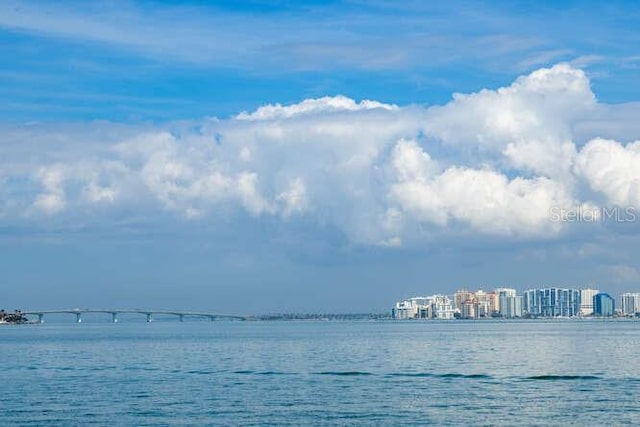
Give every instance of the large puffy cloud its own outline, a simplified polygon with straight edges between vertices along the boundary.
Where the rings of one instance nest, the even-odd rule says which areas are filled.
[[[538,70],[529,75],[518,78],[511,86],[495,90],[485,90],[469,95],[454,95],[454,100],[445,106],[432,109],[429,113],[429,122],[426,127],[428,133],[446,143],[470,152],[474,159],[499,160],[505,166],[552,177],[562,177],[568,174],[575,151],[571,130],[573,125],[592,111],[596,104],[588,79],[583,71],[562,64],[551,68]]]
[[[390,195],[398,203],[399,207],[419,220],[445,226],[453,221],[467,224],[476,231],[495,234],[512,235],[543,235],[553,234],[559,231],[560,223],[549,222],[549,212],[554,207],[569,207],[575,204],[562,185],[542,176],[531,180],[519,177],[510,180],[504,175],[495,171],[484,169],[480,170],[453,166],[438,174],[428,173],[433,169],[429,156],[414,143],[401,141],[394,151],[393,163],[398,173],[398,182],[392,185]]]
[[[371,101],[358,102],[342,96],[314,99],[288,106],[270,105],[230,118],[171,123],[157,127],[113,124],[2,126],[4,141],[0,146],[0,162],[2,222],[24,219],[43,222],[72,215],[106,219],[115,208],[121,217],[143,211],[151,214],[159,206],[180,221],[220,216],[272,217],[286,224],[300,217],[339,229],[352,242],[393,247],[449,232],[518,237],[550,237],[562,233],[569,225],[550,222],[550,209],[613,204],[639,206],[640,144],[598,139],[600,132],[608,136],[607,114],[625,123],[624,106],[612,107],[597,103],[584,71],[560,64],[519,78],[510,87],[457,96],[442,107],[398,106]],[[616,135],[629,141],[638,140],[633,123],[627,125],[628,133]]]
[[[618,207],[629,207],[640,208],[640,140],[625,146],[612,140],[606,140],[598,138],[591,141],[582,149],[575,162],[575,170],[578,175],[585,179],[591,188],[603,195],[608,202]]]

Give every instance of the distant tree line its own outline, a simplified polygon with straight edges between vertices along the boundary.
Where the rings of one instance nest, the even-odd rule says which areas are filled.
[[[27,323],[28,319],[20,310],[16,310],[13,312],[6,312],[3,308],[0,312],[0,322],[16,324],[20,324]]]
[[[250,316],[249,320],[377,320],[392,319],[391,315],[386,313],[350,313],[344,314],[322,313],[277,313],[273,314],[270,314],[254,316]]]

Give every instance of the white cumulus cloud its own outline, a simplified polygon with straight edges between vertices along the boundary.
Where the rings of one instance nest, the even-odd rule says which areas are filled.
[[[243,112],[238,115],[236,119],[245,120],[264,120],[285,119],[300,115],[348,111],[369,110],[373,109],[394,110],[399,108],[395,105],[386,104],[370,100],[363,100],[357,104],[353,99],[342,96],[337,96],[333,97],[324,97],[316,99],[308,99],[294,105],[284,106],[277,104],[264,106],[251,113]]]
[[[505,235],[543,235],[553,234],[559,231],[561,224],[548,221],[550,209],[557,206],[568,207],[575,203],[562,185],[544,177],[529,179],[518,177],[510,180],[504,175],[495,171],[486,169],[475,169],[453,166],[436,175],[430,172],[431,164],[414,167],[415,171],[408,174],[406,165],[416,165],[422,162],[429,162],[429,157],[414,146],[409,155],[405,149],[395,151],[394,165],[397,171],[397,182],[391,186],[390,197],[404,211],[415,220],[429,222],[442,226],[455,222],[466,224],[475,230],[483,233]],[[398,161],[397,156],[401,156],[404,161]]]
[[[640,205],[640,146],[635,119],[636,104],[613,106],[598,103],[584,72],[568,65],[558,65],[523,76],[507,87],[456,96],[444,106],[397,106],[371,101],[356,101],[343,96],[309,99],[293,105],[270,105],[226,119],[217,118],[152,126],[99,123],[66,125],[1,125],[4,141],[1,145],[2,223],[22,220],[41,221],[75,215],[108,221],[111,212],[135,216],[138,211],[148,214],[161,210],[175,216],[177,222],[226,215],[249,221],[265,216],[286,224],[299,219],[341,231],[348,242],[389,247],[425,242],[446,233],[521,238],[553,238],[572,225],[550,221],[550,209],[600,205]],[[615,139],[600,137],[611,134],[607,116],[621,125]]]
[[[612,140],[605,140],[600,138],[589,141],[580,152],[576,160],[575,169],[577,175],[585,179],[591,188],[605,196],[608,202],[616,206],[635,207],[640,207],[640,141],[624,145]]]
[[[474,159],[501,161],[506,166],[551,177],[566,175],[576,151],[572,139],[572,125],[590,112],[596,104],[595,97],[590,88],[589,81],[583,71],[561,64],[548,69],[537,70],[529,75],[520,77],[511,86],[494,90],[485,90],[469,95],[455,95],[453,101],[443,107],[434,108],[429,112],[426,127],[428,133],[446,144],[453,145],[471,154]]]
[[[37,196],[33,204],[34,207],[48,215],[52,215],[61,211],[65,208],[66,202],[64,184],[64,171],[62,166],[58,165],[48,167],[44,167],[40,169],[37,175],[44,191]]]

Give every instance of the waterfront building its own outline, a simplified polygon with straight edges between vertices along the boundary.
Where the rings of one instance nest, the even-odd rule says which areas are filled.
[[[557,288],[553,288],[530,289],[525,292],[523,301],[524,305],[524,311],[529,314],[534,316],[549,317],[572,317],[577,315],[580,311],[580,291],[577,289]]]
[[[594,315],[598,317],[609,317],[614,315],[615,309],[615,301],[613,297],[606,293],[599,293],[594,296],[593,301],[594,311]]]
[[[416,297],[406,300],[397,302],[392,310],[392,315],[394,319],[453,319],[455,311],[452,304],[452,300],[448,296],[442,295],[434,295],[429,297]]]
[[[501,304],[500,315],[507,318],[513,318],[522,317],[523,313],[523,296],[512,295],[514,296],[507,296]]]
[[[525,313],[535,316],[540,314],[540,306],[541,304],[539,300],[539,294],[533,289],[529,289],[524,292],[523,297],[523,309]]]
[[[454,309],[461,312],[462,308],[462,305],[468,301],[471,301],[475,297],[474,292],[469,291],[465,289],[462,289],[455,292],[453,297],[454,301]]]
[[[517,295],[516,289],[506,288],[499,288],[494,291],[497,298],[496,310],[494,310],[500,314],[500,316],[510,318],[522,316],[522,297]]]
[[[497,311],[498,304],[496,292],[486,292],[480,289],[474,292],[463,289],[454,293],[454,309],[459,313],[462,318],[486,318],[491,317],[493,313]],[[468,317],[468,313],[473,313],[473,316]],[[469,308],[473,304],[473,309]]]
[[[593,315],[594,311],[593,304],[593,297],[601,291],[594,289],[590,289],[589,288],[580,290],[580,316],[589,316]]]
[[[432,318],[435,318],[443,320],[447,320],[454,319],[454,315],[455,311],[453,307],[451,299],[445,295],[434,295],[432,298],[432,305],[433,311]]]
[[[516,296],[517,293],[515,289],[509,288],[496,288],[494,291],[495,295],[496,293],[498,303],[497,304],[496,310],[500,312],[500,302],[504,302],[504,298],[508,296]]]
[[[638,313],[640,313],[640,293],[637,292],[633,293],[624,293],[620,295],[620,303],[619,307],[621,311],[622,315],[629,316],[634,316]]]
[[[479,317],[490,317],[493,312],[497,311],[496,302],[496,298],[495,292],[486,292],[482,290],[479,290],[474,294],[478,304],[479,313],[478,314]]]
[[[460,319],[478,319],[478,304],[476,300],[468,300],[462,303],[460,310]]]
[[[407,300],[396,302],[395,306],[392,311],[392,317],[395,319],[413,319],[418,318],[419,310],[419,306],[417,303],[418,298],[413,298]]]
[[[495,289],[492,293],[493,297],[492,299],[491,310],[490,314],[492,315],[496,313],[499,313],[500,309],[500,300],[499,289]]]

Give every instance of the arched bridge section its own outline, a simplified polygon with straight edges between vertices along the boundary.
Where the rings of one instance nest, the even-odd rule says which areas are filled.
[[[39,323],[43,323],[45,315],[52,314],[67,314],[76,315],[76,323],[82,323],[83,315],[89,313],[103,313],[110,314],[112,323],[117,323],[119,319],[119,314],[138,314],[146,316],[146,321],[151,322],[156,315],[169,315],[176,316],[182,322],[186,318],[206,318],[212,321],[219,320],[248,320],[248,316],[189,311],[157,310],[133,309],[82,309],[76,308],[74,309],[50,310],[38,310],[22,311],[22,314],[29,316],[37,316]]]

